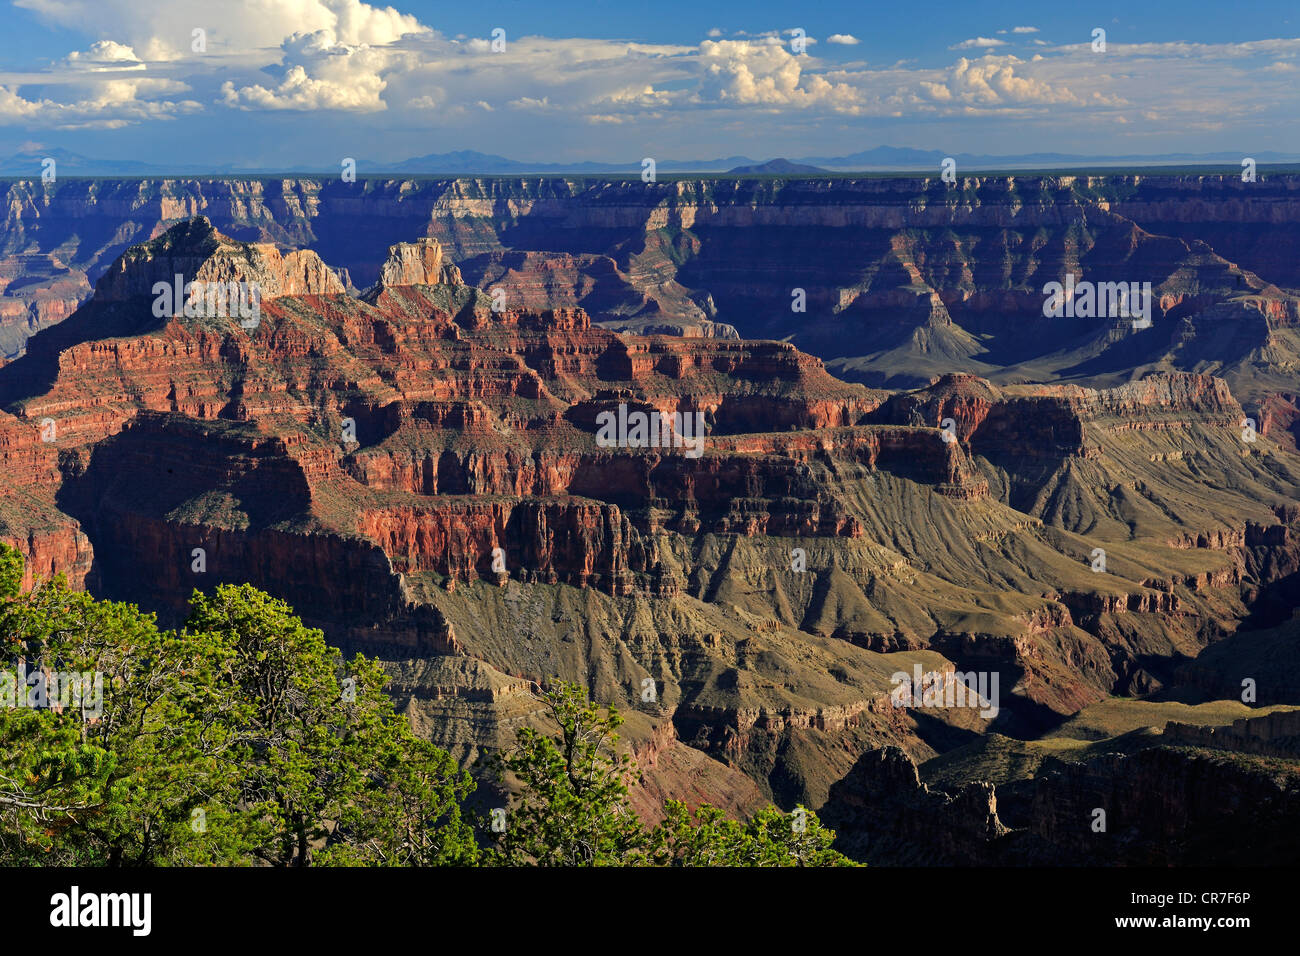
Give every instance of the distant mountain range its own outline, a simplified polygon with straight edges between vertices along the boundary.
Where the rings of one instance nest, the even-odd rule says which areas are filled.
[[[1300,155],[1268,151],[1245,153],[1173,153],[1146,155],[1091,156],[1068,153],[1039,153],[1016,155],[992,155],[887,146],[841,156],[760,160],[745,156],[692,160],[656,159],[656,170],[666,173],[716,173],[742,175],[813,175],[825,172],[935,171],[949,155],[956,161],[958,169],[1075,168],[1106,166],[1238,165],[1246,154],[1260,164],[1300,162]],[[55,160],[55,174],[78,176],[223,176],[291,173],[339,173],[340,166],[315,163],[284,167],[231,164],[206,165],[153,163],[135,160],[91,158],[58,147],[42,151],[26,150],[0,160],[0,177],[40,177],[46,158]],[[461,150],[394,161],[357,160],[356,169],[359,176],[386,174],[419,175],[522,175],[526,174],[641,175],[641,158],[628,162],[544,162],[513,159],[471,150]]]
[[[761,164],[739,166],[726,171],[730,174],[787,175],[804,175],[820,173],[827,171],[819,167],[794,162],[784,159],[775,159]]]

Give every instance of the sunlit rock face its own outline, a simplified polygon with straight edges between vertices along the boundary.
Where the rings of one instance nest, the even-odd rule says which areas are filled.
[[[419,731],[471,761],[533,716],[532,683],[562,676],[629,711],[628,733],[654,794],[691,792],[739,810],[765,798],[817,808],[885,744],[920,764],[990,731],[1032,738],[1110,698],[1177,686],[1180,666],[1243,625],[1280,627],[1285,591],[1300,568],[1300,464],[1292,442],[1294,299],[1258,272],[1176,237],[1159,237],[1114,211],[1151,188],[1144,183],[998,180],[976,181],[961,202],[929,183],[673,184],[652,190],[535,181],[360,184],[375,208],[310,182],[185,186],[187,217],[106,263],[91,297],[0,369],[0,538],[28,554],[29,576],[61,573],[98,594],[138,602],[175,623],[193,588],[245,580],[288,600],[335,644],[381,657],[394,676],[393,691]],[[1038,376],[986,361],[1003,322],[1026,354],[1063,331],[1042,315],[1044,277],[1140,262],[1171,269],[1146,331],[1116,319],[1080,333],[1094,375]],[[916,667],[996,671],[1003,692],[998,714],[894,707],[892,677]],[[155,310],[156,286],[186,281],[245,282],[261,289],[259,318]],[[621,411],[703,422],[701,454],[673,443],[598,442],[599,421]],[[972,831],[942,852],[972,856],[980,842],[1029,828],[982,789],[961,798]],[[638,317],[689,326],[701,321],[732,323],[744,334],[635,334]],[[848,383],[800,342],[832,332],[862,363],[832,362]],[[889,341],[899,371],[880,381],[861,343]],[[1009,250],[996,270],[960,237],[964,228]],[[806,230],[824,230],[823,257],[846,257],[817,273],[804,253]],[[791,312],[791,284],[801,275],[809,311]],[[1034,824],[1050,843],[1057,799]],[[907,233],[912,215],[933,223],[934,235]],[[504,240],[548,248],[506,254]],[[1218,364],[1192,361],[1212,341]],[[640,242],[611,254],[631,229]]]

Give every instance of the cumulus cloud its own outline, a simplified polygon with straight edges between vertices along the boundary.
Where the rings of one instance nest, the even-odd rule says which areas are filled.
[[[239,87],[231,80],[221,86],[223,101],[233,107],[275,110],[302,110],[331,109],[349,111],[380,111],[388,107],[381,95],[388,84],[382,75],[404,56],[364,45],[354,46],[336,41],[330,31],[319,31],[309,35],[296,34],[283,42],[284,62],[279,83],[269,87],[258,83]]]
[[[805,74],[798,56],[792,54],[776,37],[755,41],[741,40],[705,41],[700,44],[698,59],[700,82],[698,100],[727,103],[778,106],[806,106],[821,103],[836,109],[853,109],[858,99],[857,91],[849,84],[832,82],[820,74]]]
[[[413,16],[354,0],[80,0],[14,0],[47,22],[102,37],[84,50],[72,51],[52,68],[6,85],[0,104],[0,121],[61,128],[115,128],[154,119],[171,119],[203,108],[198,99],[177,96],[202,87],[204,99],[244,109],[329,109],[383,111],[384,73],[401,67],[403,55],[395,44],[405,38],[433,33]],[[199,53],[190,47],[195,29],[203,30],[207,47]],[[221,69],[234,79],[204,80]],[[26,87],[38,88],[40,95],[30,95]]]
[[[184,92],[185,84],[165,79],[132,78],[111,80],[97,84],[89,95],[67,102],[62,102],[48,98],[27,99],[13,86],[0,86],[0,123],[73,130],[78,129],[117,129],[148,120],[167,120],[200,110],[203,106],[195,100],[174,100],[165,98],[168,94]]]
[[[96,72],[124,70],[145,70],[145,65],[137,56],[132,47],[109,40],[95,42],[87,51],[74,51],[65,58],[64,63],[69,69]]]
[[[57,105],[47,101],[34,102],[25,99],[19,95],[17,91],[5,86],[0,86],[0,117],[6,120],[25,119],[33,118],[43,109],[55,107]]]
[[[1025,62],[1014,55],[999,56],[990,54],[976,60],[961,59],[951,69],[944,83],[922,83],[933,99],[945,102],[954,100],[967,104],[1079,104],[1083,101],[1067,88],[1054,85],[1016,70]]]
[[[296,33],[327,32],[336,42],[354,45],[384,45],[410,34],[429,31],[417,18],[388,7],[378,7],[356,0],[168,0],[164,2],[143,2],[139,0],[15,0],[15,5],[30,10],[46,21],[85,33],[121,38],[148,60],[165,60],[191,56],[191,37],[194,27],[203,27],[208,35],[208,54],[236,54],[279,47],[284,39]]]
[[[827,37],[827,42],[831,44],[842,45],[857,45],[861,42],[858,38],[850,34],[844,34],[836,33]]]
[[[704,81],[703,92],[705,97],[742,103],[789,102],[797,91],[801,68],[796,58],[777,41],[722,40],[701,42],[699,60]]]
[[[1012,33],[1017,34],[1030,34],[1039,32],[1038,28],[1031,26],[1017,26],[1012,29]]]

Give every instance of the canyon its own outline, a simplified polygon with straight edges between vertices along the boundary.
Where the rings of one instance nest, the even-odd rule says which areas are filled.
[[[1051,858],[1167,862],[1180,833],[1141,801],[1160,779],[1180,779],[1178,826],[1195,829],[1214,816],[1214,793],[1260,802],[1263,834],[1294,807],[1295,755],[1226,720],[1046,745],[1052,735],[1115,701],[1233,702],[1251,677],[1262,705],[1300,707],[1295,671],[1300,579],[1296,241],[1300,220],[1295,179],[969,177],[955,190],[935,180],[702,180],[652,184],[555,179],[118,181],[12,182],[0,254],[0,344],[10,357],[0,369],[0,538],[28,556],[27,584],[52,574],[178,623],[192,589],[246,581],[288,601],[335,645],[381,658],[412,726],[471,767],[540,717],[531,688],[561,677],[626,712],[626,738],[643,773],[637,806],[683,795],[746,813],[767,801],[822,811],[850,852],[873,863],[1036,862]],[[1043,318],[1041,286],[1065,273],[1154,283],[1153,324]],[[966,707],[895,708],[890,675],[922,669],[996,672],[1003,695],[996,718]],[[154,287],[178,274],[195,281],[256,283],[262,294],[258,325],[220,316],[154,316]],[[601,447],[598,421],[619,409],[701,418],[704,449]],[[1089,793],[1117,793],[1143,836],[1117,850],[1089,842]],[[1004,774],[1005,747],[1033,772]],[[890,805],[892,841],[869,810]],[[1281,760],[1284,782],[1249,761]],[[806,291],[807,312],[790,310],[794,288]]]

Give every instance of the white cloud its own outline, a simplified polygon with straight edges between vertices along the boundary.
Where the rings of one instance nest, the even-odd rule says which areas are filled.
[[[182,92],[187,88],[183,83],[166,79],[132,78],[99,82],[88,96],[69,102],[60,102],[47,98],[32,100],[24,98],[16,88],[0,85],[0,124],[14,124],[61,129],[116,129],[147,120],[165,120],[200,110],[203,106],[196,101],[159,99],[168,94]]]
[[[834,109],[851,111],[858,106],[859,98],[856,89],[848,83],[833,83],[820,74],[805,73],[800,61],[806,58],[791,53],[775,37],[759,41],[737,40],[705,41],[700,44],[698,62],[700,85],[696,101],[775,106],[808,106],[820,103]]]
[[[955,50],[985,48],[990,48],[1005,45],[1005,41],[998,40],[994,38],[978,37],[969,39],[965,40],[948,48],[948,49]]]
[[[8,120],[33,118],[43,109],[48,109],[58,106],[48,101],[34,102],[23,99],[16,91],[4,86],[0,86],[0,119]]]
[[[338,42],[331,31],[319,31],[310,35],[294,34],[282,44],[284,64],[278,70],[281,76],[279,84],[270,87],[257,83],[241,86],[227,80],[221,87],[223,102],[233,107],[275,110],[305,110],[328,109],[371,112],[387,109],[387,104],[381,96],[387,84],[383,74],[399,65],[399,61],[408,58],[406,54],[361,44],[356,46]]]
[[[126,70],[143,70],[147,68],[130,46],[108,40],[95,42],[87,51],[74,51],[65,58],[64,63],[69,69],[99,72]]]
[[[1050,123],[1067,115],[1089,122],[1120,122],[1121,109],[1136,128],[1143,110],[1154,111],[1173,129],[1190,129],[1210,114],[1236,119],[1280,110],[1294,99],[1293,83],[1300,39],[1269,39],[1227,44],[1162,43],[1128,44],[1100,70],[1087,41],[1055,46],[1030,37],[1031,61],[995,53],[1005,40],[974,36],[951,49],[976,51],[945,66],[903,60],[889,67],[822,59],[812,53],[795,56],[779,30],[747,34],[714,27],[703,43],[655,44],[581,37],[513,36],[505,53],[492,53],[485,37],[449,37],[392,7],[343,0],[16,0],[48,21],[85,33],[87,46],[37,72],[0,74],[0,124],[33,128],[120,127],[223,106],[241,111],[374,113],[373,133],[413,128],[462,130],[475,137],[503,125],[485,123],[487,112],[511,109],[511,129],[552,130],[558,144],[569,129],[581,136],[595,124],[609,133],[692,128],[699,143],[729,133],[749,135],[766,122],[823,123],[842,132],[854,117],[900,118],[908,122],[1004,116]],[[200,24],[208,31],[207,54],[189,51],[190,31]],[[859,46],[858,37],[840,32],[823,38],[831,46]],[[1012,27],[998,33],[1033,34],[1037,27]]]
[[[741,103],[788,102],[796,93],[801,72],[799,62],[778,42],[751,42],[744,39],[701,42],[699,60],[704,80],[703,86],[707,97],[722,100],[730,100]]]
[[[429,30],[416,17],[404,14],[391,7],[378,7],[355,0],[167,0],[158,3],[147,0],[15,0],[15,5],[32,11],[42,18],[57,25],[102,37],[111,36],[124,40],[148,60],[167,60],[191,57],[191,30],[200,26],[208,32],[208,55],[241,54],[278,47],[291,34],[325,31],[338,43],[384,45],[410,34]]]
[[[1013,55],[998,56],[989,54],[975,61],[962,58],[949,72],[945,83],[922,83],[933,99],[943,102],[958,101],[968,105],[1044,104],[1081,104],[1083,100],[1064,86],[1055,86],[1043,80],[1016,71],[1025,62]]]

